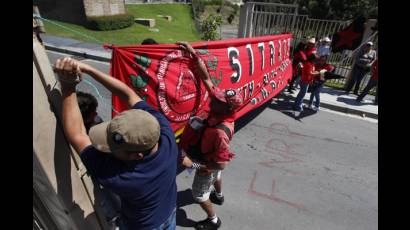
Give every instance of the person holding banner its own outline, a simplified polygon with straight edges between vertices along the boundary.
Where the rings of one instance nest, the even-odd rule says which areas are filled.
[[[79,155],[87,170],[101,185],[117,194],[121,199],[121,218],[124,222],[124,229],[128,230],[139,229],[149,229],[174,230],[176,226],[176,200],[177,194],[176,181],[177,161],[180,155],[171,126],[165,116],[150,106],[137,95],[135,91],[119,80],[101,72],[87,64],[68,58],[56,60],[54,68],[61,84],[62,98],[62,121],[64,132],[68,140]],[[93,126],[87,134],[77,101],[76,86],[81,80],[81,73],[86,73],[103,85],[126,102],[130,109],[122,112],[115,116],[112,120]]]
[[[320,72],[316,71],[315,68],[314,61],[316,60],[317,56],[316,57],[316,52],[312,52],[307,58],[307,60],[304,64],[302,71],[300,85],[300,90],[296,98],[295,103],[293,109],[298,112],[302,112],[303,111],[302,104],[303,99],[307,92],[309,86],[313,81],[316,76],[320,75]]]
[[[200,205],[207,214],[207,218],[196,223],[195,229],[218,229],[221,225],[221,221],[215,212],[212,203],[222,205],[224,198],[222,191],[221,171],[225,169],[227,163],[233,159],[234,155],[230,150],[229,145],[234,132],[234,127],[235,111],[242,106],[243,100],[237,91],[232,89],[224,90],[218,88],[213,85],[209,74],[205,65],[191,45],[185,42],[177,43],[189,54],[196,67],[195,72],[204,84],[211,97],[210,109],[208,118],[204,120],[197,117],[192,118],[181,137],[180,147],[196,162],[186,166],[196,169],[195,175],[192,187],[192,193],[194,198]]]
[[[297,84],[298,80],[300,79],[300,75],[303,64],[306,60],[306,56],[304,52],[305,47],[306,45],[303,40],[297,46],[295,49],[293,58],[292,65],[293,73],[291,81],[289,83],[287,91],[290,93],[293,93],[293,91],[295,83]]]
[[[289,93],[293,93],[293,89],[295,82],[299,81],[300,84],[299,78],[301,74],[301,71],[306,61],[308,56],[309,56],[313,53],[317,52],[315,47],[316,41],[314,37],[313,37],[306,40],[306,43],[299,43],[295,50],[296,53],[295,53],[292,64],[293,70],[293,75],[291,80],[289,84],[288,91]]]

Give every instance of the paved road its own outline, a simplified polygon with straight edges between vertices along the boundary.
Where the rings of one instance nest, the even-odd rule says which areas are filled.
[[[111,94],[106,88],[96,81],[89,76],[85,74],[84,78],[93,83],[97,88],[100,94],[105,100],[100,99],[95,89],[91,86],[83,82],[78,85],[78,90],[81,91],[90,93],[96,97],[99,103],[98,107],[97,112],[101,118],[105,121],[111,119]],[[109,72],[109,63],[105,62],[101,62],[87,59],[84,60],[84,62],[91,65],[104,72],[107,73]],[[70,55],[63,54],[51,51],[47,51],[49,59],[52,64],[59,58],[65,57]],[[75,59],[79,59],[78,57]]]
[[[316,114],[308,113],[303,115],[301,120],[295,120],[287,110],[287,102],[275,101],[236,123],[237,131],[231,143],[237,158],[231,162],[223,173],[223,190],[226,200],[223,206],[217,206],[216,210],[222,221],[222,229],[324,230],[373,230],[378,228],[378,125],[376,121],[324,110]],[[177,178],[178,196],[177,229],[191,229],[193,222],[206,217],[198,205],[192,203],[190,192],[193,176],[184,170]],[[108,64],[99,62],[85,61],[107,72]],[[107,99],[111,95],[98,85],[100,91]],[[49,57],[53,60],[59,55],[49,52]],[[80,89],[93,91],[81,84]]]

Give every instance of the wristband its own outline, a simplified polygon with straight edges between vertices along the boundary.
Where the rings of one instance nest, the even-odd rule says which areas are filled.
[[[201,167],[199,163],[193,162],[191,167],[189,168],[194,169],[200,169],[200,167]]]

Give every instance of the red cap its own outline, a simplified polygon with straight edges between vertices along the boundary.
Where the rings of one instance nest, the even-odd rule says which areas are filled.
[[[243,102],[243,100],[242,98],[237,91],[233,89],[229,89],[223,90],[216,87],[213,87],[212,90],[212,96],[221,101],[228,104],[231,110],[235,110],[241,106]]]

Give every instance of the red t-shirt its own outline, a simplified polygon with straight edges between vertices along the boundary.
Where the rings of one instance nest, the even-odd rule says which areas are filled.
[[[378,59],[376,59],[374,63],[372,65],[372,71],[371,69],[372,73],[371,80],[379,81],[378,80]]]
[[[325,63],[326,64],[322,65],[316,64],[315,67],[315,71],[319,71],[324,69],[328,71],[329,72],[333,71],[336,68],[333,65]],[[319,74],[317,77],[316,75],[316,79],[319,79],[320,78]]]
[[[318,71],[325,69],[329,72],[333,71],[333,70],[335,67],[333,65],[325,63],[326,64],[322,65],[316,64],[315,66],[315,70]]]
[[[201,149],[202,154],[203,152],[203,157],[207,162],[211,162],[220,163],[229,161],[234,158],[234,154],[230,150],[229,146],[230,140],[225,131],[217,128],[213,128],[207,126],[203,132],[202,136]],[[188,124],[187,124],[181,137],[181,140],[178,145],[180,149],[187,150],[190,144],[199,142],[199,138],[201,129],[196,131]],[[228,127],[231,132],[231,137],[233,136],[234,126],[234,122],[225,121],[221,123]]]
[[[204,155],[205,160],[209,162],[221,163],[229,161],[234,158],[234,154],[230,150],[229,146],[230,140],[224,130],[216,128],[207,127],[202,136],[201,151]],[[227,122],[221,123],[228,127],[231,133],[231,136],[233,136],[234,127],[234,123]]]
[[[315,71],[315,65],[308,61],[306,63],[305,61],[303,68],[302,67],[301,81],[310,84],[313,80],[313,74],[312,76],[311,72]]]
[[[308,57],[313,53],[316,53],[317,52],[316,47],[311,47],[313,48],[308,48],[305,50],[304,51],[304,52],[307,58]]]

